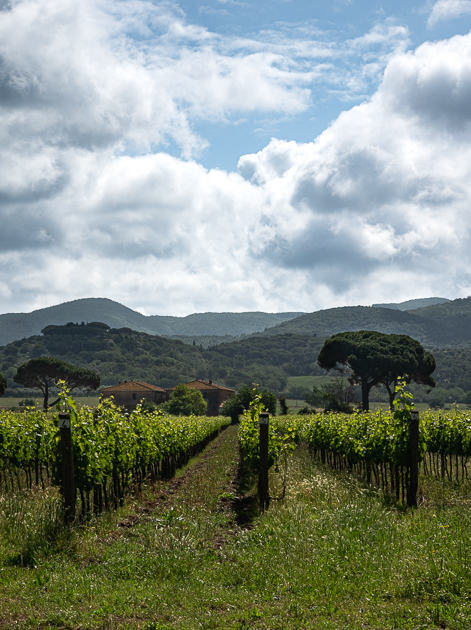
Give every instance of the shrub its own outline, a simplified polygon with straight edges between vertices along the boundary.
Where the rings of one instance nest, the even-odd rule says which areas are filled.
[[[179,384],[172,393],[169,401],[159,406],[159,408],[173,415],[179,415],[188,416],[192,415],[199,416],[205,415],[207,410],[207,404],[204,400],[201,391],[188,387],[183,384]]]

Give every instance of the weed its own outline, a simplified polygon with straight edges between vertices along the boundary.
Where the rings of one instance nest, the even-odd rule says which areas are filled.
[[[63,524],[63,515],[62,500],[56,489],[35,487],[31,490],[25,490],[0,497],[0,535],[10,546],[13,552],[10,556],[9,562],[23,566],[33,565],[40,560],[53,554],[60,550],[72,551],[73,535]]]

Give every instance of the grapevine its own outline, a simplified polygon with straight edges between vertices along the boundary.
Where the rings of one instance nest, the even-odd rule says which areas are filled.
[[[132,486],[139,486],[147,479],[168,478],[213,438],[231,420],[223,417],[178,417],[166,415],[159,411],[146,415],[139,406],[129,415],[107,398],[95,408],[78,408],[63,384],[58,408],[71,414],[73,451],[76,486],[81,500],[81,511],[83,516],[93,511],[98,513],[105,509],[117,508],[123,501],[126,493]],[[61,468],[59,442],[58,414],[48,414],[28,407],[23,413],[0,412],[0,490],[5,492],[50,482],[59,485]]]

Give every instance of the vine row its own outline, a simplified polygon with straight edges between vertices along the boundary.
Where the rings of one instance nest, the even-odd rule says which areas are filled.
[[[81,516],[117,507],[122,504],[127,490],[132,486],[139,486],[147,479],[169,478],[212,439],[229,423],[230,419],[222,417],[176,417],[157,412],[145,415],[139,408],[128,415],[108,399],[103,401],[98,407],[77,409],[73,416],[72,431],[75,483],[80,499]],[[59,442],[58,415],[45,413],[34,409],[26,409],[25,413],[5,412],[0,413],[0,491],[7,492],[25,487],[49,483],[60,485],[61,466]]]

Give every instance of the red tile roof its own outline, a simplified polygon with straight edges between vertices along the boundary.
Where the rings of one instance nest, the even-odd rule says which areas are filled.
[[[203,381],[204,380],[195,379],[195,380],[184,384],[187,385],[185,386],[195,389],[207,391],[215,390],[219,390],[231,392],[234,392],[235,390],[222,386],[215,384],[215,383]],[[176,387],[167,388],[167,391],[173,391]]]
[[[124,381],[123,383],[105,388],[101,390],[102,392],[125,391],[154,391],[165,392],[164,389],[147,383],[135,381]]]

